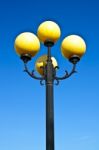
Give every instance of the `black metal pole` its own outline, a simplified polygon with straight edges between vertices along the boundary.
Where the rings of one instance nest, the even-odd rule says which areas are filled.
[[[25,69],[23,70],[28,73],[28,75],[35,79],[40,80],[40,84],[43,85],[42,81],[45,80],[46,86],[46,150],[54,150],[55,146],[54,143],[54,100],[53,87],[53,83],[55,79],[57,81],[56,85],[60,84],[59,83],[59,80],[63,80],[68,78],[77,71],[75,70],[77,62],[81,59],[79,57],[75,55],[71,57],[69,61],[73,64],[73,67],[71,72],[69,74],[66,70],[65,72],[66,72],[64,76],[62,77],[57,77],[56,74],[56,68],[58,68],[58,67],[57,65],[54,69],[51,58],[51,52],[50,48],[54,45],[54,43],[50,41],[45,41],[44,45],[47,47],[48,47],[47,62],[46,66],[42,66],[41,68],[43,69],[43,77],[38,77],[34,74],[34,70],[32,70],[32,72],[29,71],[27,66],[27,62],[31,60],[31,56],[29,54],[25,54],[21,56],[22,61],[23,59]]]
[[[54,108],[53,93],[53,67],[50,54],[50,48],[48,48],[48,56],[46,68],[46,150],[54,150]]]

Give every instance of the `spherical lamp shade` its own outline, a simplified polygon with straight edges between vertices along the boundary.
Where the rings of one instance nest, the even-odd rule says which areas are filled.
[[[76,35],[71,35],[67,37],[63,40],[61,47],[62,55],[68,59],[69,59],[74,56],[78,56],[80,59],[82,57],[86,50],[86,46],[85,42],[80,36]]]
[[[35,67],[38,73],[42,76],[43,76],[43,69],[40,67],[45,67],[47,63],[47,55],[42,55],[44,56],[39,57],[36,62],[35,65]],[[58,66],[56,59],[53,57],[51,57],[52,62],[53,66],[54,67]]]
[[[44,22],[40,25],[38,29],[37,34],[41,42],[45,43],[46,41],[50,41],[54,43],[60,38],[61,33],[60,28],[55,22],[51,21],[46,21]]]
[[[21,34],[16,37],[15,44],[15,48],[18,55],[22,56],[23,55],[28,54],[32,57],[36,55],[40,48],[40,44],[39,40],[36,35],[32,34],[34,33],[27,32],[25,32]]]

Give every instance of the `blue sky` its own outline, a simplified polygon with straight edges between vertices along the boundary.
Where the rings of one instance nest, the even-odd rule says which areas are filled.
[[[87,44],[87,51],[85,55],[79,63],[77,67],[78,73],[74,75],[66,81],[60,82],[60,86],[55,86],[55,93],[54,97],[55,103],[55,144],[56,150],[99,150],[99,41],[99,2],[96,0],[87,1],[81,0],[67,0],[69,1],[61,0],[39,1],[27,0],[22,1],[17,0],[11,1],[1,0],[0,3],[0,150],[45,150],[45,87],[40,86],[39,82],[32,79],[26,74],[23,71],[23,65],[21,61],[15,52],[14,47],[14,42],[15,38],[19,33],[27,31],[35,33],[37,32],[37,29],[40,23],[46,20],[51,20],[56,22],[61,26],[62,35],[60,39],[57,43],[53,48],[52,53],[56,58],[61,69],[58,71],[58,75],[62,75],[65,69],[71,70],[71,64],[64,58],[62,56],[60,52],[60,47],[62,39],[66,36],[70,34],[77,34],[83,36]],[[39,53],[35,56],[30,64],[30,68],[33,68],[36,60],[41,55],[46,53],[46,50],[42,44],[41,49]]]

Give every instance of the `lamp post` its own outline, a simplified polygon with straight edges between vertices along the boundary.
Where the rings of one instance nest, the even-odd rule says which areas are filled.
[[[37,32],[37,36],[32,33],[28,32],[21,33],[16,39],[15,42],[15,47],[16,51],[22,60],[23,60],[25,69],[24,71],[33,78],[39,80],[41,84],[42,85],[43,85],[43,81],[45,81],[46,91],[46,150],[54,150],[54,106],[53,95],[54,97],[53,88],[55,79],[57,81],[56,84],[58,85],[60,80],[63,80],[68,78],[77,71],[75,69],[77,63],[86,51],[86,45],[84,41],[80,36],[76,35],[71,35],[65,38],[62,43],[61,45],[61,49],[62,55],[68,59],[73,65],[73,67],[70,73],[67,72],[69,71],[65,71],[65,73],[62,77],[58,77],[57,74],[57,69],[59,69],[56,59],[51,55],[51,47],[56,43],[59,38],[61,34],[60,28],[59,27],[55,22],[51,21],[44,21],[39,27]],[[35,64],[35,67],[40,76],[36,76],[34,72],[34,70],[30,72],[27,66],[29,60],[30,61],[32,57],[33,57],[37,54],[40,49],[40,40],[44,45],[46,48],[47,46],[47,54],[42,56],[38,59],[37,60]]]

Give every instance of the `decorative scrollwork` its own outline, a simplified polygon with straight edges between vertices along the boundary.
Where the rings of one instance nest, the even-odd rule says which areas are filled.
[[[59,77],[55,76],[55,78],[54,76],[55,80],[63,80],[70,77],[72,74],[77,73],[76,69],[75,71],[76,67],[76,64],[74,64],[71,72],[69,74],[67,70],[65,71],[65,75],[63,77]]]
[[[53,70],[53,80],[57,81],[55,83],[55,85],[59,85],[59,80],[63,80],[70,77],[71,75],[77,72],[76,69],[76,64],[74,64],[72,69],[70,73],[69,74],[67,70],[65,71],[65,75],[62,77],[57,77],[56,74],[56,69],[60,69],[59,68],[57,65]],[[40,80],[40,84],[42,85],[46,84],[42,81],[46,81],[46,68],[44,67],[42,67],[44,73],[42,74],[44,74],[43,77],[39,77],[34,74],[35,70],[33,70],[30,72],[27,66],[27,63],[24,63],[24,69],[25,67],[24,71],[30,76],[35,79]]]
[[[59,84],[59,80],[56,79],[55,81],[57,82],[54,84],[58,86]]]
[[[40,83],[43,87],[44,84],[43,82],[44,80],[43,78],[41,81],[40,79]]]
[[[24,69],[25,67],[24,72],[28,73],[28,75],[35,79],[43,81],[41,80],[44,80],[44,77],[38,77],[34,74],[35,70],[30,71],[32,72],[29,71],[26,63],[24,63]]]

